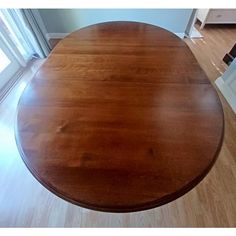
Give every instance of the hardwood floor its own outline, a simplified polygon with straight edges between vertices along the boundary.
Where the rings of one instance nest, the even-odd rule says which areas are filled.
[[[219,157],[216,163],[210,172],[198,186],[182,197],[166,205],[151,210],[133,213],[106,213],[89,210],[73,205],[57,197],[39,184],[29,172],[22,161],[16,147],[14,137],[14,125],[16,106],[19,98],[27,82],[31,79],[34,72],[29,70],[5,100],[0,105],[0,189],[0,226],[5,227],[199,227],[236,227],[236,146],[235,142],[236,138],[236,116],[219,92],[223,106],[225,115],[225,134],[224,143]],[[185,39],[185,41],[191,49],[201,66],[205,71],[214,86],[214,82],[227,67],[222,60],[224,54],[230,50],[235,42],[236,34],[236,28],[231,26],[221,27],[210,27],[206,26],[201,32],[205,38],[197,39]],[[35,71],[36,65],[30,69]]]

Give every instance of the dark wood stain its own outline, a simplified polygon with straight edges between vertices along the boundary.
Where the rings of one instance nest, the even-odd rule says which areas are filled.
[[[221,148],[224,130],[224,121],[221,103],[215,91],[186,44],[170,32],[152,25],[130,22],[111,22],[90,26],[75,32],[59,42],[35,77],[25,90],[19,102],[16,131],[16,141],[23,160],[34,176],[47,188],[64,199],[84,207],[102,211],[121,212],[136,211],[156,207],[176,199],[191,189],[204,178],[214,163]]]

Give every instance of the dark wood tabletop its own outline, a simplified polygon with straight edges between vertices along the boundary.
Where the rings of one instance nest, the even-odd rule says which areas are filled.
[[[213,165],[221,148],[224,130],[224,121],[222,108],[218,95],[186,44],[175,35],[161,28],[143,23],[127,22],[109,22],[86,27],[71,34],[58,44],[22,94],[18,106],[17,123],[15,132],[17,144],[23,160],[30,171],[45,187],[60,197],[75,204],[92,209],[113,212],[125,212],[143,210],[162,205],[176,199],[191,189],[203,179]]]

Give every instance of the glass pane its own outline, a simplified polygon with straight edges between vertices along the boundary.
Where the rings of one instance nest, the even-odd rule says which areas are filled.
[[[0,47],[0,74],[10,63],[11,62],[2,50]]]
[[[22,45],[24,45],[23,39],[22,41],[20,35],[20,34],[16,28],[14,28],[14,22],[13,23],[10,17],[7,17],[7,12],[5,12],[6,15],[3,14],[3,10],[1,11],[0,12],[0,25],[5,31],[11,39],[15,44],[16,46],[23,56],[26,56],[27,54],[27,53]],[[16,33],[18,33],[18,38],[16,34]],[[11,26],[10,24],[11,22]],[[13,30],[14,29],[14,32]]]

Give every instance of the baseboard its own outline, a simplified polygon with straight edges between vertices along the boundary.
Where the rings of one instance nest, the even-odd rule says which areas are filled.
[[[180,38],[182,39],[186,36],[185,33],[173,33],[176,35]]]
[[[69,33],[48,33],[47,32],[46,37],[48,41],[51,39],[61,39],[69,35]]]
[[[47,32],[46,37],[48,41],[51,39],[61,39],[69,35],[69,33],[48,33]],[[185,37],[185,33],[173,33],[176,35],[180,38],[183,39]]]
[[[219,89],[221,93],[222,93],[226,100],[227,101],[234,112],[236,115],[236,94],[234,94],[232,90],[230,88],[224,81],[222,78],[223,77],[219,77],[215,82],[215,83]]]
[[[17,82],[23,73],[24,69],[24,67],[23,67],[19,69],[11,78],[0,90],[0,104],[3,101],[5,97],[6,97]]]

